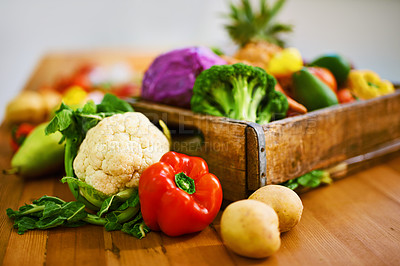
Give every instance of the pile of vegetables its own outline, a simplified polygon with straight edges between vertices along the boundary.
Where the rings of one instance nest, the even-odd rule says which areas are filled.
[[[169,151],[170,144],[168,137],[155,126],[142,114],[134,111],[128,103],[111,94],[106,94],[99,105],[90,100],[81,108],[74,109],[62,103],[51,121],[35,128],[14,158],[16,162],[23,162],[15,165],[21,175],[29,177],[41,175],[51,167],[55,166],[54,161],[56,156],[52,151],[58,150],[58,155],[64,156],[65,176],[60,181],[67,183],[76,201],[68,202],[53,196],[44,196],[16,210],[8,209],[6,214],[14,220],[14,225],[20,235],[32,229],[46,229],[60,226],[73,227],[89,224],[104,226],[107,231],[119,230],[141,239],[151,230],[162,231],[168,235],[175,236],[200,231],[211,223],[219,211],[222,201],[222,189],[218,179],[208,171],[207,163],[200,158],[188,156]],[[30,149],[47,142],[45,156],[38,161],[33,160]]]
[[[271,4],[266,0],[260,0],[258,9],[253,7],[249,0],[241,0],[238,5],[230,4],[230,12],[227,16],[229,20],[225,27],[232,40],[239,46],[233,56],[229,56],[218,50],[218,56],[205,47],[192,47],[174,50],[157,57],[145,74],[142,86],[142,97],[147,100],[187,108],[191,108],[194,112],[265,124],[271,121],[305,113],[334,105],[372,98],[394,92],[393,84],[387,81],[382,81],[378,75],[371,71],[355,70],[346,58],[336,53],[327,53],[305,63],[299,50],[293,47],[286,47],[282,34],[293,31],[293,25],[277,22],[275,18],[285,4],[285,0],[278,0]]]
[[[101,103],[97,105],[90,101],[81,108],[74,110],[63,103],[50,123],[41,128],[39,132],[49,134],[59,132],[58,141],[65,141],[65,154],[64,159],[66,176],[62,180],[68,184],[72,193],[77,201],[73,202],[66,202],[55,197],[44,196],[28,205],[22,206],[17,212],[8,208],[7,213],[9,217],[14,219],[14,227],[18,228],[18,233],[22,234],[28,230],[35,229],[45,229],[60,226],[67,226],[71,227],[83,225],[87,223],[102,225],[108,230],[122,230],[140,238],[149,230],[145,228],[138,213],[139,203],[137,189],[132,188],[126,189],[112,195],[106,195],[85,182],[76,178],[73,166],[73,162],[78,153],[81,144],[85,138],[87,133],[99,123],[107,118],[119,113],[132,112],[132,106],[112,95],[106,95]],[[86,208],[99,211],[95,214],[87,212]]]

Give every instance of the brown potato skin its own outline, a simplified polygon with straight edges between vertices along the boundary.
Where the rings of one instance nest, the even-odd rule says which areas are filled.
[[[278,216],[272,208],[265,204],[255,200],[246,199],[234,202],[225,209],[221,217],[221,234],[224,244],[234,252],[242,256],[253,258],[264,258],[270,256],[279,250],[281,242],[280,237]]]
[[[303,205],[301,200],[297,193],[290,189],[284,186],[278,185],[267,185],[256,190],[249,198],[255,200],[262,202],[270,206],[274,209],[277,214],[279,218],[279,226],[280,232],[285,232],[290,230],[296,225],[297,225],[301,218],[303,210]]]

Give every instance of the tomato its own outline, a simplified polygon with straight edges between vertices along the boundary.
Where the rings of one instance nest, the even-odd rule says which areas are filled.
[[[340,89],[337,93],[337,98],[338,96],[339,103],[348,103],[352,102],[356,100],[349,89]]]
[[[316,76],[326,84],[336,93],[337,91],[337,83],[335,78],[331,71],[328,70],[328,69],[320,67],[308,67],[309,72]]]
[[[132,84],[126,84],[119,87],[112,89],[111,93],[112,93],[121,98],[128,97],[135,97],[140,96],[140,88],[138,85]]]

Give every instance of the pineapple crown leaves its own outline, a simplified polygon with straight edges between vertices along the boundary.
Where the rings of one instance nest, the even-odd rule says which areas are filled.
[[[231,20],[231,23],[225,26],[232,40],[242,46],[243,46],[249,42],[264,40],[283,47],[285,43],[278,35],[285,32],[291,32],[293,28],[292,25],[274,22],[274,19],[287,0],[276,0],[271,7],[267,0],[260,0],[260,4],[258,12],[252,7],[249,0],[241,0],[240,4],[236,6],[232,2],[230,5],[230,13],[227,17]]]

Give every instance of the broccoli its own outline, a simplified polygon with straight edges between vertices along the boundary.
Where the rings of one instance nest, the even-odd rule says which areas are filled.
[[[263,124],[267,123],[274,119],[279,119],[285,117],[288,107],[288,102],[286,96],[274,89],[276,82],[275,78],[265,72],[262,68],[250,66],[242,63],[238,63],[233,65],[215,65],[201,73],[196,79],[193,89],[193,95],[191,101],[191,109],[195,112],[217,116],[221,116]]]

